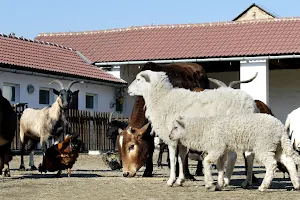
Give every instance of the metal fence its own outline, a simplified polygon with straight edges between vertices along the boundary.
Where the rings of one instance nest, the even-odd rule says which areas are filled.
[[[109,122],[109,118],[110,114],[109,112],[95,112],[79,110],[69,110],[67,113],[67,119],[70,124],[70,128],[66,131],[69,133],[78,132],[83,143],[83,147],[82,148],[83,152],[87,152],[89,150],[98,150],[104,152],[112,149],[113,147],[110,140],[108,140],[106,135]],[[15,104],[14,107],[17,114],[17,128],[15,137],[12,143],[12,151],[19,151],[21,148],[19,133],[19,127],[20,118],[23,112],[27,107],[27,104]],[[121,121],[128,121],[128,118],[126,118],[122,115],[117,115],[112,118],[113,121],[115,119]],[[63,135],[61,139],[64,137]]]

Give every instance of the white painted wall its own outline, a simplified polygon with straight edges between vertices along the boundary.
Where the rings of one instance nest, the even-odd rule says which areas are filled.
[[[53,81],[55,79],[36,76],[20,74],[13,73],[7,72],[2,72],[0,75],[0,87],[3,88],[3,84],[6,83],[17,84],[18,88],[16,92],[16,102],[24,103],[28,103],[28,106],[34,108],[42,108],[48,105],[39,104],[39,87],[48,88],[54,88],[58,90],[60,89],[60,85],[55,83],[49,86],[49,82]],[[115,112],[115,107],[110,109],[110,102],[114,101],[115,91],[115,87],[100,85],[99,81],[99,85],[87,83],[81,84],[74,84],[71,91],[80,90],[78,98],[78,106],[79,110],[87,110],[86,107],[85,96],[87,93],[91,94],[95,94],[97,97],[95,103],[97,107],[92,111],[111,112]],[[32,84],[35,88],[34,93],[30,94],[27,91],[27,85]],[[53,103],[56,99],[57,96],[53,94],[52,90],[50,90],[50,103]],[[62,81],[67,88],[69,81]]]
[[[254,76],[257,71],[259,73],[258,74],[256,78],[251,82],[246,84],[241,84],[240,89],[246,92],[252,96],[255,99],[263,101],[264,103],[268,105],[269,103],[269,69],[268,60],[251,60],[249,61],[241,61],[240,64],[240,80],[246,80]]]

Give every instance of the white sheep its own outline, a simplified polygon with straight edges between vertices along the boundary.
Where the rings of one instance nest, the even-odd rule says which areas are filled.
[[[300,117],[300,108],[298,108],[294,110],[289,114],[287,116],[287,120],[286,118],[285,127],[287,131],[288,129],[288,133],[291,139],[291,144],[294,148],[295,150],[300,151],[300,125],[299,121]]]
[[[216,188],[218,190],[222,189],[224,185],[224,162],[228,151],[248,151],[255,155],[257,159],[265,165],[266,173],[262,183],[259,188],[260,192],[267,189],[275,175],[277,165],[277,161],[283,163],[289,172],[290,178],[295,189],[299,191],[300,185],[295,163],[300,164],[300,157],[290,146],[290,141],[286,133],[284,126],[279,120],[272,116],[264,114],[257,113],[255,114],[250,114],[208,117],[180,117],[172,123],[170,139],[175,141],[180,140],[181,143],[187,147],[208,153],[203,161],[205,181],[205,185],[207,189],[213,188],[213,181],[210,169],[209,167],[211,163],[216,163],[218,172],[218,180]],[[251,175],[250,180],[246,179],[242,186],[251,185]],[[252,173],[252,167],[248,169],[248,173]]]
[[[42,146],[48,140],[49,136],[54,136],[56,143],[58,143],[59,138],[61,134],[65,132],[67,127],[68,123],[66,119],[65,113],[71,103],[72,95],[78,94],[79,90],[73,92],[70,90],[73,84],[78,83],[84,83],[79,81],[71,81],[65,90],[62,83],[58,80],[55,80],[48,84],[56,83],[60,84],[62,90],[58,91],[53,88],[53,92],[58,96],[55,102],[50,106],[42,109],[38,109],[28,108],[24,110],[20,119],[20,129],[21,151],[21,159],[20,170],[25,170],[24,161],[24,157],[25,145],[30,141],[31,143],[29,148],[30,156],[29,165],[33,171],[37,169],[34,164],[33,155],[33,151],[32,151],[39,141]]]
[[[146,113],[146,117],[150,120],[157,135],[169,146],[170,162],[170,177],[167,183],[171,187],[176,180],[175,171],[175,158],[177,143],[178,142],[169,140],[170,129],[167,125],[170,121],[174,121],[178,116],[188,114],[191,116],[204,116],[227,115],[234,113],[250,113],[259,112],[252,97],[246,93],[240,90],[229,88],[220,88],[212,90],[207,90],[200,92],[194,92],[180,88],[173,88],[165,72],[155,72],[147,70],[137,74],[136,79],[132,82],[128,88],[128,93],[132,96],[134,95],[143,96],[147,108]],[[184,176],[182,162],[188,150],[183,146],[179,144],[179,176],[176,183],[180,185],[184,182]]]

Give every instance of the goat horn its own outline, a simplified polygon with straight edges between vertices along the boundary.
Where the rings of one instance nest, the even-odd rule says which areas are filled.
[[[257,77],[258,73],[257,71],[256,74],[251,78],[247,80],[241,81],[234,81],[230,82],[228,87],[232,87],[237,84],[242,83],[248,83],[252,81]]]
[[[220,87],[227,87],[227,85],[223,82],[219,80],[212,78],[208,78],[209,80],[210,81],[214,83]]]
[[[131,131],[132,127],[130,126],[129,125],[128,132],[131,133]]]
[[[62,87],[60,88],[64,89],[63,83],[59,80],[55,80],[49,83],[49,85],[50,85],[55,82],[56,83],[57,83]]]
[[[109,124],[112,120],[113,112],[111,112],[109,118]]]
[[[77,81],[71,81],[68,85],[67,90],[70,90],[73,84],[74,85],[76,83],[84,83],[84,81],[80,81],[76,80]]]

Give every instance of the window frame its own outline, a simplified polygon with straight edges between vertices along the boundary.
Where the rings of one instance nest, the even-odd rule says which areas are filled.
[[[19,85],[17,84],[4,82],[3,85],[2,90],[2,94],[6,93],[4,91],[4,87],[14,87],[14,93],[13,97],[14,95],[14,100],[9,99],[3,95],[9,102],[13,103],[17,103],[19,101],[18,98],[17,92],[19,91],[18,89]]]
[[[87,93],[85,96],[85,102],[86,100],[85,107],[86,109],[90,109],[91,110],[95,109],[95,94],[93,94]],[[87,102],[87,97],[92,97],[93,102],[91,103],[93,103],[92,108],[88,107],[87,106],[88,100]]]
[[[50,88],[46,88],[40,87],[39,90],[39,104],[42,105],[50,105],[51,99],[50,94],[51,96],[51,93]],[[41,99],[40,96],[41,98],[40,94],[41,96],[40,92],[42,91],[48,91],[48,103],[41,103]]]

